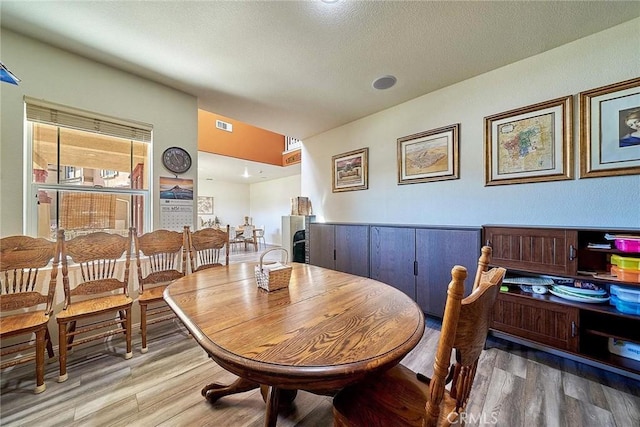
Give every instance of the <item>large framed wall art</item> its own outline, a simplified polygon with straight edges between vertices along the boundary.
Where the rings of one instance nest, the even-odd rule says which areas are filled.
[[[572,109],[572,95],[485,117],[485,186],[496,185],[573,179]]]
[[[640,77],[621,82],[593,89],[580,93],[580,178],[602,177],[609,176],[640,174]]]
[[[403,137],[397,140],[398,184],[407,184],[455,179],[459,179],[459,123]]]

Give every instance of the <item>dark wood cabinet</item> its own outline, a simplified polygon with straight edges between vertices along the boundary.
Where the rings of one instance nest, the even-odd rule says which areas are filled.
[[[577,308],[554,304],[534,299],[506,293],[500,295],[495,304],[494,309],[493,328],[500,331],[563,350],[574,352],[578,352],[579,312]]]
[[[468,270],[468,277],[465,288],[467,296],[470,292],[480,253],[482,232],[481,228],[469,227],[445,227],[316,223],[310,223],[308,239],[310,264],[371,278],[387,284],[400,290],[416,301],[425,313],[438,317],[443,317],[448,285],[451,280],[451,270],[454,265],[464,265]]]
[[[513,269],[546,274],[569,275],[575,275],[577,270],[577,230],[554,229],[518,228],[512,227],[485,227],[485,243],[493,248],[492,259],[494,264]]]
[[[370,248],[370,278],[390,285],[402,291],[416,301],[415,256],[415,228],[384,226],[372,226],[370,233],[371,237]]]
[[[369,227],[365,225],[339,224],[311,223],[309,227],[309,236],[308,240],[310,248],[309,257],[309,263],[315,265],[369,278]]]
[[[381,226],[371,226],[371,278],[384,282],[401,290],[416,300],[425,313],[439,317],[443,316],[448,284],[451,280],[451,270],[455,264],[465,266],[469,272],[469,278],[465,284],[466,296],[470,293],[480,251],[481,230],[476,228],[463,229],[441,228]]]
[[[465,297],[471,293],[481,247],[481,230],[476,228],[470,229],[441,229],[420,228],[416,230],[416,300],[425,313],[442,318],[446,301],[448,285],[451,280],[451,271],[454,265],[460,265],[467,268],[468,277],[465,283]]]
[[[549,294],[540,295],[524,292],[517,287],[509,287],[508,291],[499,293],[494,309],[492,331],[499,336],[539,347],[568,353],[586,362],[640,379],[640,362],[610,353],[608,349],[609,340],[613,338],[640,344],[640,316],[624,314],[611,305],[601,303],[597,304],[571,301]],[[509,275],[531,276],[547,275],[559,280],[568,279],[592,282],[607,290],[611,284],[640,288],[640,283],[619,281],[609,273],[612,254],[640,257],[640,253],[622,253],[616,249],[613,241],[606,239],[609,234],[625,234],[640,235],[640,229],[614,229],[539,227],[483,226],[483,240],[493,247],[492,265],[506,267]]]
[[[326,268],[335,269],[335,226],[331,224],[317,223],[311,223],[309,226],[309,234],[306,236],[309,247],[309,262],[310,264]]]

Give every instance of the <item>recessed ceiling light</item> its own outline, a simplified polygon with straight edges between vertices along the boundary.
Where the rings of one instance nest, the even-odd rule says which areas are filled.
[[[382,90],[390,88],[395,85],[397,81],[396,77],[391,75],[388,75],[380,77],[379,78],[373,81],[372,85],[375,89]]]

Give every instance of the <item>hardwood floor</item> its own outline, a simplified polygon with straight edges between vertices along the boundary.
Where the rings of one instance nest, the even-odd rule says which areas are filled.
[[[45,376],[47,391],[34,396],[34,367],[28,364],[2,371],[0,397],[0,426],[262,426],[265,407],[258,390],[223,398],[214,404],[209,404],[200,394],[201,387],[212,381],[229,382],[236,377],[218,367],[190,337],[178,320],[149,327],[149,352],[141,355],[139,334],[134,335],[134,358],[124,360],[124,341],[118,337],[97,345],[75,348],[68,361],[69,381],[57,384],[57,358],[47,365]],[[482,356],[468,408],[467,425],[530,426],[607,426],[630,427],[640,425],[640,382],[566,359],[490,337]],[[278,416],[278,426],[332,426],[331,398],[299,391],[293,409]],[[403,361],[406,366],[430,375],[440,327],[439,321],[428,319],[426,331],[420,343]],[[260,253],[240,251],[231,255],[231,262],[256,262]]]

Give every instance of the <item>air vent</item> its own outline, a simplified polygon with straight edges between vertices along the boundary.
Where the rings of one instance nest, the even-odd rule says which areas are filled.
[[[216,120],[216,128],[229,132],[232,132],[232,128],[233,128],[231,123],[228,123],[220,120]]]

